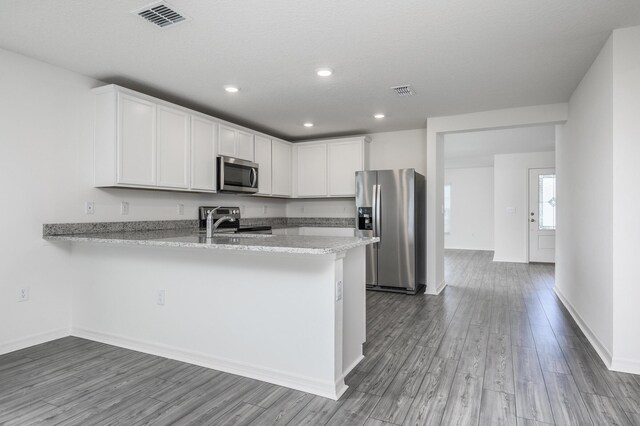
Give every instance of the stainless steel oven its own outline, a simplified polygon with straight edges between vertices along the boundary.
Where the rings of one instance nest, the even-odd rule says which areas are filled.
[[[226,156],[219,156],[217,166],[218,181],[217,188],[219,192],[254,193],[258,192],[258,164],[248,161]]]

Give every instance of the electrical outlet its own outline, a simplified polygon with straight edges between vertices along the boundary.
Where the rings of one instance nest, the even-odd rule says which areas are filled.
[[[121,207],[120,211],[121,215],[128,215],[129,213],[129,203],[125,201],[122,201],[121,203]]]
[[[158,289],[157,291],[156,289],[155,300],[157,305],[164,306],[165,304],[165,296],[166,298],[165,290],[163,289]]]
[[[340,280],[336,282],[336,301],[338,301],[342,300],[343,296],[343,282],[344,281]]]
[[[180,203],[178,203],[177,206],[177,214],[180,215],[184,215],[184,204]]]
[[[30,288],[28,287],[23,287],[19,289],[18,298],[18,302],[21,302],[28,301],[30,297]]]
[[[93,215],[95,212],[95,203],[91,201],[87,201],[85,204],[85,214],[88,215]]]
[[[268,210],[268,206],[265,205],[263,208],[263,212],[266,216]]]

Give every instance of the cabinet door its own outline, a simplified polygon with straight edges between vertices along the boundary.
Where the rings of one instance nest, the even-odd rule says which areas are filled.
[[[363,151],[363,142],[359,141],[346,141],[348,142],[328,143],[328,164],[329,196],[355,196],[355,172],[363,170],[364,166]]]
[[[321,144],[303,145],[297,146],[296,165],[297,174],[296,178],[297,186],[297,196],[306,197],[327,196],[327,144]]]
[[[238,131],[236,138],[236,157],[242,159],[250,161],[254,161],[254,135],[250,133],[242,131]]]
[[[216,176],[217,138],[217,124],[211,121],[193,115],[191,118],[191,189],[215,192],[217,175]]]
[[[259,166],[259,189],[258,193],[267,195],[271,194],[272,188],[272,145],[271,140],[260,136],[255,136],[255,161]]]
[[[273,195],[290,197],[292,192],[291,189],[291,183],[292,175],[291,171],[292,165],[292,148],[290,144],[284,142],[273,140],[272,143],[272,193]]]
[[[236,157],[236,144],[237,130],[220,124],[219,129],[219,155],[229,156]]]
[[[189,114],[184,111],[163,106],[157,106],[157,185],[162,187],[181,188],[187,189],[189,185],[190,141],[190,119]]]
[[[156,104],[126,94],[118,94],[118,101],[118,135],[117,156],[118,160],[117,175],[117,183],[139,185],[156,185]]]

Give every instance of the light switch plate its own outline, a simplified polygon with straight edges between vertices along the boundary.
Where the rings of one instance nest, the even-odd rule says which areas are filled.
[[[343,296],[343,280],[342,282],[341,280],[336,282],[336,301],[338,301],[342,300]]]

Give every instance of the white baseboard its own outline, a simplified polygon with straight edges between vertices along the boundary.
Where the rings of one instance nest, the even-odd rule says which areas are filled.
[[[640,361],[637,360],[627,359],[617,357],[613,357],[610,369],[616,371],[633,374],[640,375]]]
[[[528,263],[525,259],[519,258],[504,258],[498,257],[494,255],[493,262],[497,262],[514,263]]]
[[[610,351],[604,346],[578,313],[573,306],[557,287],[555,285],[554,291],[587,338],[607,367],[607,368],[612,369],[612,356]]]
[[[432,295],[439,295],[446,285],[445,281],[443,280],[435,289],[428,286],[426,286],[424,295],[425,294]]]
[[[347,387],[341,378],[333,383],[296,375],[284,372],[216,357],[202,353],[135,339],[118,335],[80,328],[72,328],[71,335],[146,353],[213,369],[254,379],[298,390],[336,400],[343,394]]]
[[[70,330],[67,328],[61,328],[20,338],[7,342],[0,343],[0,355],[40,344],[61,338],[66,337],[70,335]]]

